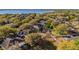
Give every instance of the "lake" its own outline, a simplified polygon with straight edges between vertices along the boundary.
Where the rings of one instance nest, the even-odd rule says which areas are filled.
[[[42,13],[53,12],[55,10],[51,9],[0,9],[0,14],[22,14],[35,13]]]

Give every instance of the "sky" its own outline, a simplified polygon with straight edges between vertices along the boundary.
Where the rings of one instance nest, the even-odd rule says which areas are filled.
[[[35,13],[44,13],[49,12],[53,12],[53,10],[51,9],[0,9],[0,14],[22,14]]]

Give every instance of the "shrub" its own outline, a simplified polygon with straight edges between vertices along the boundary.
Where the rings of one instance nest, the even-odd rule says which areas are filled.
[[[17,29],[15,28],[11,28],[10,26],[4,25],[5,26],[1,26],[0,29],[0,37],[4,37],[8,35],[10,34],[8,33],[16,33],[17,31]]]
[[[77,50],[77,47],[74,41],[75,40],[66,41],[68,40],[64,40],[58,45],[57,49],[60,50]]]
[[[52,32],[52,34],[59,36],[60,35],[67,35],[68,34],[67,29],[68,27],[64,24],[60,24],[54,28]]]
[[[32,33],[27,35],[26,34],[25,41],[25,42],[29,44],[30,45],[32,49],[44,49],[49,50],[52,49],[50,50],[54,49],[55,51],[56,47],[51,41],[50,41],[44,38],[45,37],[43,33]]]
[[[48,21],[47,19],[46,28],[53,29],[54,28],[53,21],[54,20],[50,19]]]

